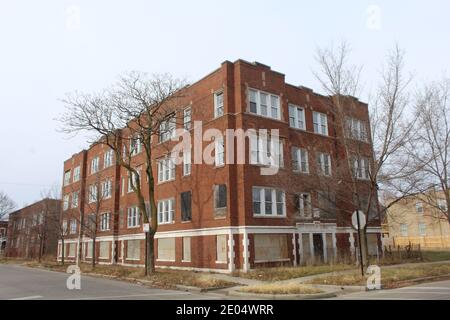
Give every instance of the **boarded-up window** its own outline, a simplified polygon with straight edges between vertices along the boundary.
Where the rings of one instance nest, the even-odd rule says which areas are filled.
[[[287,235],[276,235],[254,234],[255,258],[255,262],[266,261],[276,261],[286,259],[288,259]]]
[[[161,239],[158,239],[158,260],[169,261],[175,261],[175,238],[165,238]]]
[[[183,255],[182,260],[188,262],[192,261],[191,260],[191,238],[189,237],[183,237]]]
[[[100,245],[100,250],[99,257],[102,258],[109,258],[109,243],[111,242],[105,241],[101,241],[99,247]]]
[[[127,243],[127,253],[126,251],[127,256],[127,260],[140,260],[140,249],[141,241],[139,240],[128,240]]]
[[[71,257],[75,257],[76,245],[76,243],[70,243],[69,245],[69,249],[68,256]]]
[[[227,236],[225,235],[217,235],[216,240],[216,248],[217,252],[216,259],[217,262],[222,262],[226,263],[227,261]]]
[[[88,241],[90,242],[86,243],[86,258],[92,258],[92,253],[93,243],[92,241]]]

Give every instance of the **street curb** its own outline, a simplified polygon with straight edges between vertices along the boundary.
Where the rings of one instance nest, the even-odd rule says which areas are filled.
[[[242,297],[253,298],[257,299],[280,300],[299,300],[318,299],[322,299],[335,297],[338,295],[334,292],[321,293],[313,294],[265,294],[249,293],[232,290],[228,292],[228,296]]]

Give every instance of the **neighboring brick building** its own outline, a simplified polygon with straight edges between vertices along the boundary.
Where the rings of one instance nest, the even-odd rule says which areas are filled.
[[[423,248],[433,249],[450,248],[450,225],[448,220],[442,211],[446,211],[447,207],[444,195],[441,193],[430,192],[430,193],[413,196],[400,200],[390,207],[386,216],[385,221],[390,240],[387,244],[404,246],[410,244],[420,245]]]
[[[45,199],[9,214],[8,233],[8,237],[6,251],[6,256],[11,257],[15,257],[35,259],[39,257],[40,251],[43,256],[56,256],[57,251],[59,219],[61,212],[61,201],[53,199]]]
[[[0,221],[0,256],[4,255],[6,249],[7,237],[8,221]]]
[[[184,127],[193,132],[193,121],[203,121],[203,132],[210,128],[224,129],[280,129],[282,151],[281,168],[278,174],[265,176],[260,174],[258,143],[246,143],[245,155],[251,155],[245,164],[226,164],[220,151],[227,152],[228,146],[218,141],[216,164],[190,164],[195,150],[202,150],[210,142],[204,142],[202,149],[194,145],[192,153],[182,165],[172,165],[166,157],[169,142],[154,139],[154,171],[157,182],[156,193],[159,221],[155,247],[157,266],[162,267],[229,272],[237,269],[246,271],[259,266],[279,264],[301,264],[314,261],[327,261],[355,253],[356,237],[349,218],[354,209],[346,200],[353,196],[345,187],[330,191],[330,186],[339,184],[332,181],[340,161],[346,161],[333,123],[334,115],[330,106],[330,98],[314,93],[311,89],[285,84],[285,76],[262,64],[239,60],[233,63],[226,61],[218,69],[187,88],[189,94],[183,105]],[[88,190],[100,174],[109,195],[102,203],[101,227],[98,234],[97,254],[100,263],[142,266],[144,255],[144,234],[138,217],[136,196],[129,190],[127,171],[110,161],[107,145],[95,144],[88,149],[76,154],[64,163],[64,185],[62,190],[65,203],[63,217],[65,225],[71,227],[65,240],[66,259],[74,259],[79,248],[82,252],[82,260],[89,261],[91,241],[87,236],[82,239],[82,247],[78,248],[79,218],[90,213],[87,196]],[[360,131],[362,141],[353,140],[364,153],[367,166],[373,161],[370,140],[368,106],[350,97],[348,119],[354,120]],[[371,254],[377,254],[381,230],[375,213],[375,220],[368,229]],[[366,172],[361,170],[361,189],[367,189]],[[138,169],[144,158],[137,149],[135,164]]]

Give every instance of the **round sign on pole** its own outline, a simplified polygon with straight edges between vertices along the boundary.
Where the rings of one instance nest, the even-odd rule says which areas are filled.
[[[356,210],[352,215],[352,223],[353,227],[357,230],[359,230],[358,225],[358,215],[359,217],[359,226],[360,228],[364,228],[366,224],[366,218],[364,214],[361,210]]]

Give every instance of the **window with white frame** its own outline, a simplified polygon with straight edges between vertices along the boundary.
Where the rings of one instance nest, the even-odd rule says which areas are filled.
[[[77,208],[78,207],[79,199],[79,192],[73,192],[72,195],[71,207],[73,208]]]
[[[275,139],[270,137],[266,135],[252,135],[250,138],[250,163],[257,165],[266,165],[264,166],[274,165],[280,167],[284,167],[284,159],[283,146],[284,144],[282,139]]]
[[[100,230],[102,231],[106,231],[110,229],[110,213],[104,213],[100,215]]]
[[[289,123],[290,127],[297,128],[297,129],[306,130],[305,119],[305,110],[302,108],[298,106],[291,104],[289,104]]]
[[[222,136],[220,137],[216,137],[215,142],[215,166],[223,166],[225,163],[224,140]]]
[[[184,151],[183,154],[183,176],[187,176],[191,174],[191,152],[190,150],[188,151]]]
[[[367,141],[367,131],[366,122],[362,121],[355,118],[349,117],[346,120],[347,132],[347,136],[353,139],[363,141]]]
[[[80,166],[78,166],[74,168],[73,175],[73,182],[76,182],[80,180]]]
[[[133,186],[137,187],[137,180],[140,186],[141,181],[140,176],[139,170],[137,173],[133,172],[130,174],[129,172],[128,179],[128,193],[134,192],[133,191]]]
[[[105,168],[109,167],[113,165],[114,154],[113,150],[109,150],[105,152],[104,157],[104,166]]]
[[[66,234],[67,233],[67,229],[68,225],[67,220],[63,220],[62,225],[63,234]]]
[[[314,132],[318,134],[324,135],[328,135],[328,128],[327,115],[323,113],[317,112],[313,112],[313,118]]]
[[[129,260],[140,260],[140,255],[141,249],[140,251],[141,245],[141,240],[137,239],[138,240],[130,240],[126,241],[126,245],[127,249],[126,254],[126,259]]]
[[[419,223],[419,235],[421,236],[425,236],[426,234],[426,224],[424,223]]]
[[[222,184],[218,185],[214,185],[214,208],[217,209],[223,209],[227,207],[227,188],[226,184]]]
[[[271,188],[257,187],[253,187],[252,193],[253,195],[253,212],[254,216],[285,216],[285,193],[281,190]]]
[[[175,200],[173,199],[164,199],[166,200],[162,200],[158,201],[158,224],[165,224],[172,223],[174,220]]]
[[[131,156],[134,156],[142,152],[142,142],[140,137],[139,136],[135,136],[130,139],[130,152]]]
[[[112,180],[110,179],[108,179],[102,182],[102,197],[103,199],[107,199],[111,198],[112,194]]]
[[[133,206],[133,207],[128,208],[127,213],[127,224],[128,228],[138,227],[140,224],[140,214],[139,209],[137,206]]]
[[[88,189],[88,199],[89,203],[93,203],[97,201],[98,201],[98,189],[97,185],[90,185]]]
[[[222,116],[224,113],[224,98],[223,91],[219,92],[214,93],[214,117],[216,118]]]
[[[312,208],[311,195],[308,193],[301,193],[297,195],[296,200],[296,205],[298,209],[298,212],[301,217],[303,217],[307,218],[312,216]]]
[[[279,96],[267,93],[257,90],[253,89],[249,89],[249,108],[251,113],[254,113],[262,116],[271,118],[280,120],[281,118],[280,101]]]
[[[160,130],[159,135],[159,140],[160,142],[164,142],[170,140],[170,139],[175,137],[176,131],[176,122],[175,115],[172,115],[169,119],[162,121],[161,121],[159,129]]]
[[[66,172],[65,170],[64,177],[64,186],[66,186],[70,184],[71,170],[67,170]]]
[[[175,179],[175,164],[174,159],[170,156],[159,160],[158,163],[158,181],[159,183],[169,181]]]
[[[298,172],[305,173],[309,173],[309,167],[308,152],[306,149],[302,148],[292,147],[291,153],[292,152],[291,158],[292,156],[292,163],[293,171]]]
[[[70,234],[76,234],[77,228],[77,220],[75,219],[71,219],[70,222]]]
[[[69,206],[69,198],[70,198],[68,194],[66,195],[64,195],[63,200],[63,210],[68,210]]]
[[[318,173],[327,176],[331,176],[331,160],[330,155],[326,153],[318,152],[316,155]]]
[[[99,157],[96,157],[91,160],[91,174],[93,174],[99,171]]]
[[[442,199],[438,199],[437,201],[437,205],[440,210],[446,212],[447,210],[447,205],[446,200]]]
[[[416,208],[416,212],[420,214],[423,214],[424,210],[423,211],[423,206],[422,202],[416,202],[415,206]]]
[[[183,125],[185,130],[190,130],[192,127],[191,107],[189,107],[183,110]]]
[[[366,180],[370,178],[370,172],[369,159],[364,157],[355,157],[353,160],[353,170],[354,176],[358,179]]]

